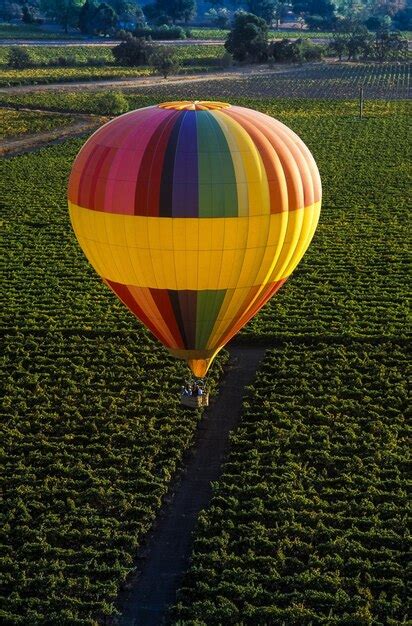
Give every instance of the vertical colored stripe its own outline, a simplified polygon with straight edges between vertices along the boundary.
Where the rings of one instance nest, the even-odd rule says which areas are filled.
[[[172,197],[172,213],[173,217],[198,217],[199,212],[198,191],[198,163],[197,144],[196,115],[196,111],[186,111],[181,123],[174,163]]]
[[[156,306],[161,314],[172,335],[176,341],[179,348],[185,348],[184,336],[181,331],[181,329],[176,318],[175,311],[170,298],[168,290],[164,289],[150,289],[150,293]]]
[[[197,308],[196,331],[196,341],[195,345],[196,349],[205,349],[214,326],[226,294],[226,290],[203,290],[198,292],[197,293]]]
[[[164,158],[170,136],[174,127],[175,121],[179,114],[174,112],[162,121],[154,132],[146,147],[140,166],[136,181],[135,200],[135,215],[155,216],[159,216],[160,186],[160,182],[165,165]]]
[[[199,184],[199,217],[236,217],[238,213],[237,186],[235,173],[230,150],[224,134],[218,122],[212,114],[207,111],[200,111],[196,112],[197,126],[198,156]]]
[[[123,303],[137,318],[141,320],[157,339],[161,341],[164,345],[168,346],[169,342],[157,326],[145,313],[139,305],[126,285],[119,284],[105,279],[105,283],[107,284]]]
[[[169,291],[173,305],[179,308],[176,311],[178,323],[182,323],[187,349],[194,349],[196,341],[196,330],[197,308],[197,292],[193,290],[181,290],[177,291]]]
[[[164,156],[160,187],[159,210],[159,217],[172,217],[173,197],[173,187],[175,160],[180,128],[186,113],[184,112],[179,112],[176,119],[170,134]]]

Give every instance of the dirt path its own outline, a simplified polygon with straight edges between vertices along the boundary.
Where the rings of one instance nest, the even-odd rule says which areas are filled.
[[[53,143],[58,143],[67,139],[78,136],[96,129],[101,125],[108,120],[108,118],[92,115],[80,114],[76,115],[76,119],[72,124],[63,127],[37,133],[29,134],[25,134],[0,141],[0,156],[14,156],[32,151]],[[33,111],[33,108],[28,110]],[[50,112],[51,115],[55,114]]]
[[[230,365],[220,388],[219,393],[207,411],[199,427],[196,442],[182,478],[178,485],[174,496],[152,533],[145,551],[149,554],[143,564],[141,573],[129,581],[129,590],[122,593],[118,601],[123,616],[112,623],[121,626],[159,626],[163,622],[168,609],[174,602],[176,593],[183,575],[188,567],[192,544],[192,536],[199,512],[209,505],[212,495],[211,482],[219,478],[228,449],[228,439],[230,431],[236,426],[240,416],[245,387],[252,382],[257,368],[265,353],[265,347],[234,347],[229,349],[231,357]]]
[[[4,39],[0,40],[0,47],[20,45],[21,46],[34,46],[36,47],[49,46],[70,47],[68,46],[83,47],[113,47],[119,44],[121,40],[84,40],[78,39],[68,40],[50,39],[51,40],[44,39],[32,40],[31,39],[20,39]],[[186,39],[182,40],[155,40],[155,44],[166,45],[180,46],[195,45],[223,45],[225,39]]]
[[[300,73],[316,64],[307,64],[303,67],[294,65],[283,65],[278,68],[268,69],[267,65],[237,68],[237,67],[229,70],[205,73],[169,77],[166,81],[158,76],[143,77],[141,76],[135,78],[96,80],[74,82],[54,83],[5,87],[0,87],[0,94],[17,94],[43,91],[56,91],[93,90],[117,88],[120,89],[142,87],[149,87],[163,85],[170,85],[190,83],[191,84],[204,81],[220,81],[228,79],[242,79],[242,78],[280,74],[293,72]]]

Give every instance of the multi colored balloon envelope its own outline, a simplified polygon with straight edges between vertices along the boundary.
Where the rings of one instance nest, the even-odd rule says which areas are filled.
[[[217,352],[241,329],[278,290],[296,267],[312,240],[319,218],[321,199],[321,182],[316,164],[309,150],[296,134],[280,122],[259,112],[225,102],[168,102],[131,112],[109,122],[90,137],[77,156],[70,177],[68,195],[72,224],[81,248],[96,271],[121,300],[175,356],[185,359],[196,376],[204,376]]]

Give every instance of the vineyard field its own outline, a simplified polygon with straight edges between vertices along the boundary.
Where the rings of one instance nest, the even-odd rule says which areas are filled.
[[[242,102],[246,106],[253,106],[255,102],[260,108],[269,106],[276,111],[289,111],[292,104],[298,117],[308,107],[310,116],[318,105],[308,100],[317,100],[321,109],[332,113],[356,115],[359,87],[363,85],[365,97],[368,102],[365,113],[372,112],[369,101],[376,100],[385,101],[389,113],[394,100],[406,100],[410,94],[409,87],[410,69],[407,64],[396,64],[390,63],[382,65],[359,64],[355,65],[332,63],[300,68],[285,68],[280,71],[256,70],[253,74],[245,73],[243,77],[238,75],[216,74],[198,79],[192,84],[190,80],[175,82],[171,80],[158,82],[155,86],[141,85],[138,89],[122,85],[121,90],[130,102],[131,109],[161,101],[180,99],[204,99],[219,98],[234,102]],[[90,91],[66,90],[61,91],[43,90],[40,87],[33,92],[8,94],[6,90],[0,91],[0,104],[4,106],[20,106],[55,110],[100,113],[94,94]],[[243,97],[246,92],[249,98]]]
[[[320,225],[305,258],[280,292],[241,333],[237,341],[268,346],[267,355],[245,399],[244,410],[210,507],[200,515],[191,563],[171,615],[173,624],[204,626],[393,626],[407,622],[406,583],[406,422],[407,303],[408,152],[406,142],[410,104],[406,101],[408,72],[406,64],[323,64],[274,72],[259,70],[240,79],[216,75],[194,82],[159,81],[156,86],[122,89],[131,109],[173,99],[216,98],[263,111],[281,120],[301,136],[319,165],[324,192]],[[188,368],[171,358],[104,285],[81,253],[70,225],[66,201],[67,177],[85,136],[0,162],[1,215],[5,231],[3,293],[5,302],[0,319],[4,340],[5,415],[2,436],[6,452],[2,474],[3,593],[1,620],[6,626],[95,626],[116,613],[116,598],[137,565],[134,561],[193,442],[202,413],[181,410],[178,394]],[[40,131],[68,112],[96,113],[107,91],[80,90],[0,93],[0,105],[58,111],[53,115],[22,111],[2,111],[6,133]],[[213,365],[209,382],[215,394],[229,355],[224,350]],[[365,84],[364,119],[358,119],[357,92]]]
[[[24,46],[31,56],[34,66],[24,69],[12,69],[7,67],[7,61],[8,47],[0,47],[0,86],[25,85],[34,84],[96,80],[105,80],[119,78],[127,78],[152,75],[153,71],[147,67],[128,67],[115,65],[111,48],[104,46]],[[204,46],[197,44],[178,46],[174,47],[174,55],[181,67],[181,72],[200,72],[219,67],[224,50],[223,45],[216,45]],[[65,66],[59,67],[51,65],[60,57],[67,59]]]
[[[3,563],[4,589],[2,623],[36,626],[44,623],[91,626],[96,615],[111,614],[119,586],[133,567],[133,556],[152,523],[184,453],[191,444],[201,412],[181,411],[178,392],[186,371],[182,363],[168,357],[101,283],[79,251],[69,224],[65,199],[65,183],[71,163],[82,141],[74,140],[39,152],[2,161],[2,217],[5,222],[7,241],[7,312],[3,308],[5,416],[2,427],[2,441],[8,452],[2,473],[2,488],[5,499],[2,526],[6,541]],[[221,357],[211,376],[212,387],[216,384],[226,355]]]
[[[47,113],[35,111],[18,111],[11,109],[0,109],[0,140],[11,138],[11,137],[51,130],[71,124],[74,121],[72,117],[65,115],[51,115]]]
[[[300,626],[373,624],[394,626],[405,622],[407,611],[406,568],[408,497],[405,477],[408,430],[405,418],[407,391],[404,375],[407,359],[407,347],[395,341],[384,341],[378,345],[341,345],[286,343],[268,354],[245,401],[241,425],[231,436],[231,450],[221,478],[215,486],[211,507],[199,515],[198,529],[190,567],[174,610],[174,623],[208,625],[253,624]]]

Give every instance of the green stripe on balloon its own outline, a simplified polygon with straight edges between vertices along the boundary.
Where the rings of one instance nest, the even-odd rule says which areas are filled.
[[[196,349],[205,349],[211,334],[226,294],[227,290],[203,290],[197,292],[197,308],[196,331]]]
[[[218,122],[212,114],[207,111],[199,111],[197,115],[198,169],[199,199],[199,217],[236,217],[238,213],[238,208],[236,178],[231,153],[224,134]]]

